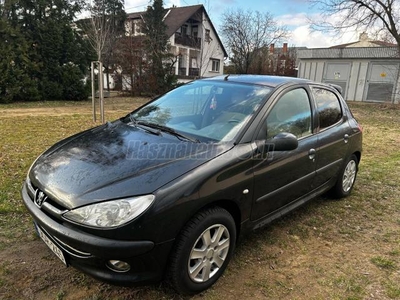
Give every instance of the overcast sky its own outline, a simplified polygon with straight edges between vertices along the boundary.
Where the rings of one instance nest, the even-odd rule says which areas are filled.
[[[358,33],[355,32],[349,33],[341,37],[330,37],[325,34],[318,32],[310,32],[308,24],[308,17],[319,19],[319,13],[316,8],[312,8],[306,0],[164,0],[164,7],[167,8],[173,5],[180,6],[184,6],[200,4],[204,5],[215,27],[219,31],[221,16],[226,9],[234,9],[239,8],[244,9],[257,10],[261,12],[270,12],[281,25],[285,25],[289,29],[291,36],[287,41],[290,46],[303,46],[311,48],[328,47],[339,44],[351,42],[358,40]],[[138,11],[144,11],[151,1],[148,0],[125,0],[125,8],[128,13]]]

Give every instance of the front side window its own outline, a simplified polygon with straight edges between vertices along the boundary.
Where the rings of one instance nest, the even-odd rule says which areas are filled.
[[[307,92],[302,88],[297,88],[286,93],[279,99],[270,112],[267,118],[267,139],[272,138],[279,133],[284,132],[292,133],[298,138],[310,135],[312,133],[311,114],[311,110],[309,98]]]
[[[211,71],[214,72],[219,72],[220,70],[220,60],[215,59],[211,59],[212,66]]]
[[[342,116],[342,112],[338,97],[337,98],[336,94],[328,90],[321,88],[313,88],[313,94],[317,105],[317,109],[319,116],[319,120],[320,130],[331,126],[341,120]]]
[[[154,101],[149,103],[133,112],[125,118],[125,122],[133,125],[141,123],[150,125],[155,124],[168,127],[183,134],[188,135],[201,141],[214,142],[226,142],[234,140],[241,129],[247,124],[258,109],[265,98],[271,91],[270,87],[234,83],[209,81],[205,80],[190,83],[169,92]]]

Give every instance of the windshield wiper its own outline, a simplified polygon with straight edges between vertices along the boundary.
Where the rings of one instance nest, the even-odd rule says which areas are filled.
[[[172,128],[154,123],[143,121],[137,121],[137,123],[142,125],[157,129],[162,130],[160,131],[166,132],[177,137],[178,138],[182,140],[186,140],[197,143],[201,142],[198,139],[182,134],[178,132]]]
[[[133,115],[129,115],[129,119],[132,124],[136,127],[139,127],[149,133],[160,136],[161,134],[160,130],[155,131],[151,129],[147,128],[148,127],[152,127],[145,124],[144,124],[145,122],[138,121],[138,120],[133,117]],[[147,127],[142,126],[140,125],[144,125]]]

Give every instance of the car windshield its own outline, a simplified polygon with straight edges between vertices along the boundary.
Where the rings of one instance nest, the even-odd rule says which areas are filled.
[[[211,142],[226,142],[233,141],[239,132],[251,118],[267,95],[271,92],[271,88],[257,85],[241,84],[236,83],[199,80],[180,87],[169,92],[152,102],[132,112],[126,119],[127,122],[157,128],[162,131],[163,129],[171,129],[177,133],[187,137],[192,140],[197,140]]]

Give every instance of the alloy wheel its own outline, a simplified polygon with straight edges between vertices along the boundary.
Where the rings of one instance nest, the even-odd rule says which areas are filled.
[[[346,167],[343,174],[342,181],[342,187],[344,192],[348,192],[352,187],[354,183],[356,175],[357,170],[357,166],[355,161],[354,160],[350,160],[346,166]]]
[[[194,244],[189,257],[188,264],[189,277],[195,282],[202,283],[200,282],[205,282],[214,276],[223,265],[229,252],[230,242],[230,237],[228,229],[223,224],[216,224],[207,228],[199,237]]]

